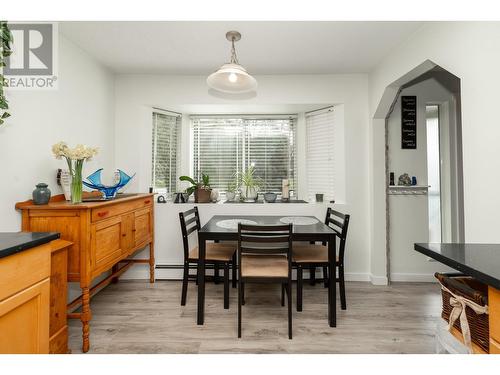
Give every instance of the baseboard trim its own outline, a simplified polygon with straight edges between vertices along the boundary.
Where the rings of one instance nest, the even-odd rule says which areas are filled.
[[[374,285],[388,285],[388,278],[385,276],[379,276],[371,274],[369,276],[369,281]]]
[[[391,281],[398,282],[437,282],[436,277],[435,279],[434,274],[426,274],[406,273],[391,273]]]

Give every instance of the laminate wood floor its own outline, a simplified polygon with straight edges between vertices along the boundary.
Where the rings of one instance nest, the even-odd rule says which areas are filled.
[[[287,308],[280,305],[280,289],[279,285],[249,284],[246,289],[246,302],[242,314],[243,324],[242,339],[237,339],[237,289],[231,289],[230,310],[223,310],[223,284],[207,283],[206,293],[205,326],[196,326],[196,285],[190,282],[186,307],[180,306],[181,281],[157,281],[154,285],[144,281],[121,281],[106,287],[91,300],[92,318],[90,325],[90,353],[362,353],[434,353],[434,334],[441,307],[440,292],[437,284],[425,283],[395,283],[389,286],[374,286],[369,283],[347,282],[347,311],[342,311],[338,302],[337,328],[330,328],[327,323],[327,290],[319,283],[314,286],[304,285],[304,311],[299,313],[295,311],[295,285],[293,285],[293,340],[287,339]],[[81,353],[81,324],[79,320],[69,320],[69,346],[73,353]]]

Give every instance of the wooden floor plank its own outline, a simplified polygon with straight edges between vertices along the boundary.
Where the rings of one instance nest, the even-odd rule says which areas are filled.
[[[338,310],[338,328],[330,328],[327,323],[327,291],[319,283],[315,286],[304,285],[304,311],[299,313],[295,311],[295,294],[293,317],[293,340],[287,339],[287,309],[280,306],[280,288],[275,285],[248,285],[246,292],[246,304],[243,308],[243,337],[238,340],[236,330],[237,295],[235,289],[231,289],[230,310],[223,310],[223,285],[207,284],[205,326],[196,326],[196,288],[194,284],[189,285],[187,305],[180,307],[181,283],[176,281],[159,281],[154,284],[140,281],[121,281],[107,287],[92,299],[91,344],[90,353],[433,353],[436,322],[439,318],[441,301],[438,284],[424,283],[395,283],[390,286],[374,286],[368,283],[347,282],[347,311]],[[81,352],[81,323],[77,320],[70,320],[69,345],[74,354]]]

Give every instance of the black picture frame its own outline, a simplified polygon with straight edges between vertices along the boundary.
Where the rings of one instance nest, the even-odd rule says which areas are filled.
[[[401,145],[402,149],[417,149],[417,96],[401,96]]]

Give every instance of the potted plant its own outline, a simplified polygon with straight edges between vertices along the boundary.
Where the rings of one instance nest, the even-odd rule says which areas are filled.
[[[8,102],[5,96],[4,89],[5,84],[4,77],[2,73],[2,69],[6,64],[5,60],[12,54],[11,44],[13,41],[13,36],[10,30],[6,21],[0,21],[0,125],[2,125],[7,118],[10,117],[9,108]]]
[[[251,165],[245,172],[241,172],[238,179],[241,187],[241,192],[242,198],[246,201],[256,201],[259,189],[263,186],[263,182],[261,178],[255,176],[255,168]]]
[[[227,184],[226,197],[227,201],[234,201],[236,196],[236,194],[238,187],[238,182],[235,175],[235,178]]]
[[[196,181],[192,178],[188,176],[183,176],[179,177],[179,181],[187,181],[193,185],[189,187],[184,191],[190,195],[194,192],[195,203],[207,203],[211,201],[211,194],[212,190],[210,186],[210,180],[208,175],[202,173],[202,177],[201,181]]]

